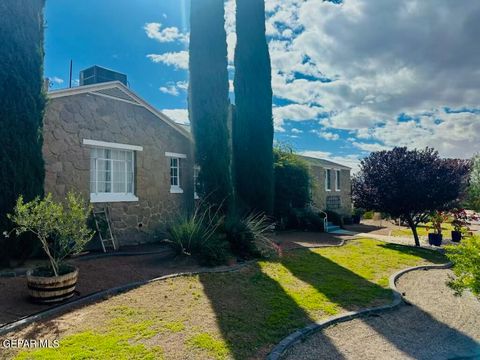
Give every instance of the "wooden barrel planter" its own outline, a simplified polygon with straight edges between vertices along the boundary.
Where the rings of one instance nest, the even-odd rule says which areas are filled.
[[[74,294],[78,276],[78,268],[72,266],[72,271],[62,275],[49,277],[33,275],[35,270],[29,270],[27,273],[27,283],[30,297],[32,301],[39,303],[56,303],[71,298]]]

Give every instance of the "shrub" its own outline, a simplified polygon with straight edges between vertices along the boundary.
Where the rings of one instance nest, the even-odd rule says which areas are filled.
[[[226,221],[225,228],[232,250],[235,254],[243,258],[247,258],[252,256],[257,257],[272,257],[277,251],[277,246],[268,238],[267,234],[274,230],[274,226],[266,215],[259,213],[255,214],[253,213],[244,217],[233,216]]]
[[[300,209],[307,207],[310,202],[310,177],[308,163],[293,153],[291,149],[284,147],[276,147],[274,151],[275,192],[274,201],[274,215],[277,220],[285,222],[288,217],[292,215],[291,208]]]
[[[25,204],[21,195],[18,199],[13,214],[7,215],[15,226],[14,230],[17,236],[29,232],[34,234],[41,243],[42,247],[50,262],[49,270],[51,275],[58,276],[64,266],[63,262],[66,257],[81,252],[85,246],[92,238],[94,233],[87,227],[87,222],[91,211],[91,207],[86,205],[81,197],[72,193],[68,193],[65,205],[52,199],[52,195],[48,194],[44,199],[37,198]]]
[[[446,251],[446,255],[453,264],[453,271],[456,277],[450,279],[449,286],[455,290],[457,294],[461,294],[464,290],[468,289],[479,298],[480,296],[480,236],[474,236],[476,237],[465,238],[462,243],[456,246],[452,245],[445,247]]]
[[[363,219],[373,219],[373,217],[374,211],[366,211],[363,215]]]
[[[218,210],[214,212],[211,206],[198,206],[192,215],[182,218],[168,228],[168,239],[178,254],[195,256],[203,264],[211,266],[221,264],[226,262],[227,254],[227,244],[219,236],[218,231],[224,221],[224,217],[219,215]]]

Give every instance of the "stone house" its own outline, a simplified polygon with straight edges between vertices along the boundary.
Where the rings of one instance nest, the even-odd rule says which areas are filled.
[[[119,246],[136,244],[149,241],[155,232],[164,229],[166,224],[194,207],[194,165],[192,136],[188,131],[148,104],[120,81],[112,81],[49,92],[44,121],[43,134],[44,138],[43,153],[46,173],[45,192],[50,192],[58,199],[63,199],[68,191],[78,191],[98,209],[108,206],[113,230]]]
[[[299,156],[309,164],[310,169],[313,180],[312,193],[312,201],[314,206],[322,210],[328,210],[333,211],[345,217],[351,216],[352,210],[351,185],[351,168],[328,160],[308,157],[306,156]]]

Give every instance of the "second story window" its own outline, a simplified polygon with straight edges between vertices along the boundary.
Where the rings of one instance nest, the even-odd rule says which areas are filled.
[[[335,189],[336,191],[340,191],[341,187],[341,170],[335,170],[336,175],[335,180],[336,187]]]
[[[325,187],[326,191],[331,191],[331,169],[326,169],[325,174]]]

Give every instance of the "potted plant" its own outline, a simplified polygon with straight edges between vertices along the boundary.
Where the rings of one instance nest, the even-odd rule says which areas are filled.
[[[462,230],[467,229],[465,228],[469,225],[468,218],[466,211],[463,209],[455,209],[451,211],[451,214],[453,218],[452,223],[453,228],[455,228],[451,231],[452,241],[455,242],[460,242],[462,238]]]
[[[352,223],[355,224],[360,224],[361,219],[365,212],[365,210],[359,208],[355,208],[353,211],[352,219]]]
[[[442,223],[443,223],[445,219],[445,215],[440,211],[435,211],[430,217],[430,222],[432,223],[433,233],[428,233],[428,238],[430,246],[431,245],[437,246],[441,246],[443,238],[442,231]]]
[[[63,262],[67,257],[81,252],[93,236],[94,232],[88,228],[87,221],[91,211],[91,207],[86,205],[81,197],[72,193],[68,193],[65,203],[55,202],[50,193],[42,199],[38,198],[25,204],[22,196],[18,198],[13,214],[7,215],[15,226],[13,230],[18,235],[27,232],[33,233],[41,243],[42,248],[49,260],[49,264],[32,269],[27,271],[27,282],[30,296],[34,301],[42,303],[52,303],[62,301],[73,296],[78,278],[78,268]]]

